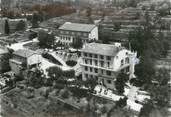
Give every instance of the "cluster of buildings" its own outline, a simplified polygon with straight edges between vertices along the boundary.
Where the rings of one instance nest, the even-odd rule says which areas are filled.
[[[119,43],[114,42],[124,42],[128,40],[129,32],[132,31],[144,23],[144,19],[145,11],[141,9],[142,4],[138,4],[138,7],[134,8],[126,8],[121,10],[120,8],[104,8],[101,10],[96,8],[92,8],[91,14],[91,18],[95,23],[88,23],[89,18],[86,19],[84,15],[80,11],[74,15],[63,16],[61,19],[57,19],[58,23],[54,21],[58,26],[54,28],[53,20],[49,20],[52,24],[51,28],[53,27],[57,34],[58,43],[59,42],[66,46],[71,46],[76,39],[80,39],[84,45],[82,49],[80,50],[81,54],[81,60],[80,64],[82,73],[82,79],[85,80],[89,78],[95,78],[101,84],[109,88],[114,89],[114,83],[119,72],[123,72],[129,75],[130,79],[135,77],[134,72],[134,68],[137,63],[137,53],[130,50],[124,47]],[[31,50],[26,49],[22,49],[14,52],[13,57],[10,61],[11,68],[16,74],[20,74],[20,70],[24,68],[29,68],[41,64],[41,55]],[[0,18],[0,33],[3,34],[5,33],[5,25],[6,21],[8,21],[10,32],[12,33],[16,31],[16,26],[21,20],[25,22],[27,27],[27,19],[16,19]],[[29,1],[20,0],[20,2],[11,2],[11,0],[2,0],[0,4],[6,6],[4,7],[11,7],[7,5],[18,3],[23,4],[28,2],[28,4],[33,2],[35,0]],[[162,21],[165,28],[166,26],[169,31],[171,26],[170,20],[171,19],[168,15],[167,17],[161,17],[161,23]],[[108,44],[96,43],[102,35],[107,35],[112,43]],[[148,12],[150,17],[155,19],[158,14],[155,10],[149,10]],[[103,0],[103,2],[118,2],[117,0],[111,1],[113,0]],[[115,31],[115,25],[119,25],[119,29]],[[43,0],[43,4],[44,3],[49,3],[49,0]],[[55,0],[51,0],[52,3]],[[40,3],[42,0],[39,0]]]
[[[81,54],[80,68],[82,76],[82,79],[85,80],[93,78],[97,80],[99,84],[106,86],[106,87],[111,89],[115,89],[114,81],[115,82],[117,75],[121,72],[128,74],[130,78],[135,78],[134,72],[134,68],[137,63],[137,53],[129,50],[122,46],[121,47],[121,43],[105,44],[99,43],[95,43],[98,39],[98,26],[97,26],[93,24],[89,24],[73,23],[67,22],[60,26],[59,29],[59,40],[64,45],[70,46],[78,36],[79,37],[83,43],[84,44],[82,49],[80,50]],[[30,68],[36,67],[40,65],[42,61],[41,56],[42,55],[37,52],[32,50],[26,49],[19,49],[13,52],[13,56],[9,61],[11,68],[11,69],[15,74],[16,75],[21,75],[23,70]],[[89,43],[89,41],[93,41],[93,43]]]

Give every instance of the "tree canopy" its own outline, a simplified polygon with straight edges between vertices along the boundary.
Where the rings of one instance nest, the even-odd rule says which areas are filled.
[[[52,34],[47,34],[49,33],[43,30],[40,30],[38,34],[39,46],[45,48],[51,48],[54,44],[55,38],[53,34],[51,33]]]

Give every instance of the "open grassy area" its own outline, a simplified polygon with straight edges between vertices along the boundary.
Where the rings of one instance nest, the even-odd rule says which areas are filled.
[[[39,95],[39,97],[36,93],[36,96],[33,98],[28,99],[25,95],[25,90],[17,89],[18,88],[14,89],[8,93],[2,96],[1,97],[2,101],[1,102],[2,109],[1,114],[3,117],[64,117],[76,117],[79,115],[80,115],[77,110],[75,110],[70,107],[69,107],[62,103],[55,100],[56,99],[50,98],[46,99],[45,97]],[[38,93],[39,93],[39,91],[35,92]]]

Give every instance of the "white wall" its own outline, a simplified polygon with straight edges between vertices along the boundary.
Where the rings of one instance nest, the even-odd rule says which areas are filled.
[[[94,39],[98,40],[98,27],[97,26],[90,32],[89,37],[89,39]]]
[[[130,53],[131,52],[125,49],[124,49],[122,50],[119,52],[118,53],[116,56],[115,55],[113,67],[115,71],[118,71],[120,69],[121,63],[122,58],[123,59],[125,64],[125,58],[129,56],[126,55],[126,52]]]
[[[36,64],[41,63],[42,59],[41,60],[41,55],[35,54],[31,56],[27,59],[27,61],[28,65],[32,65]]]

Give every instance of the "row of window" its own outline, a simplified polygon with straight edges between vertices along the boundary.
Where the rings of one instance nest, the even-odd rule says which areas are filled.
[[[128,57],[126,57],[125,60],[125,64],[129,64],[130,62]],[[124,59],[122,59],[121,62],[121,66],[125,65],[124,64]]]
[[[71,37],[63,36],[61,36],[61,39],[68,41],[71,41]]]
[[[74,35],[83,36],[88,36],[88,33],[82,32],[77,32],[65,31],[60,31],[61,35],[62,34]]]
[[[106,60],[111,60],[111,56],[107,56],[94,54],[88,53],[84,53],[84,57],[92,57],[90,58],[94,57],[92,58],[98,58],[98,55],[100,59],[104,59],[106,56]]]
[[[89,59],[85,59],[84,63],[86,64],[93,65],[97,66],[110,68],[110,62],[107,62],[95,60]],[[94,62],[94,63],[93,64],[93,62]],[[99,64],[98,65],[98,63],[99,63]],[[105,63],[106,63],[106,64],[105,65]]]
[[[96,68],[89,67],[85,66],[84,69],[86,71],[98,74],[98,73],[102,75],[106,75],[111,76],[112,75],[111,71],[103,70],[99,70]]]

